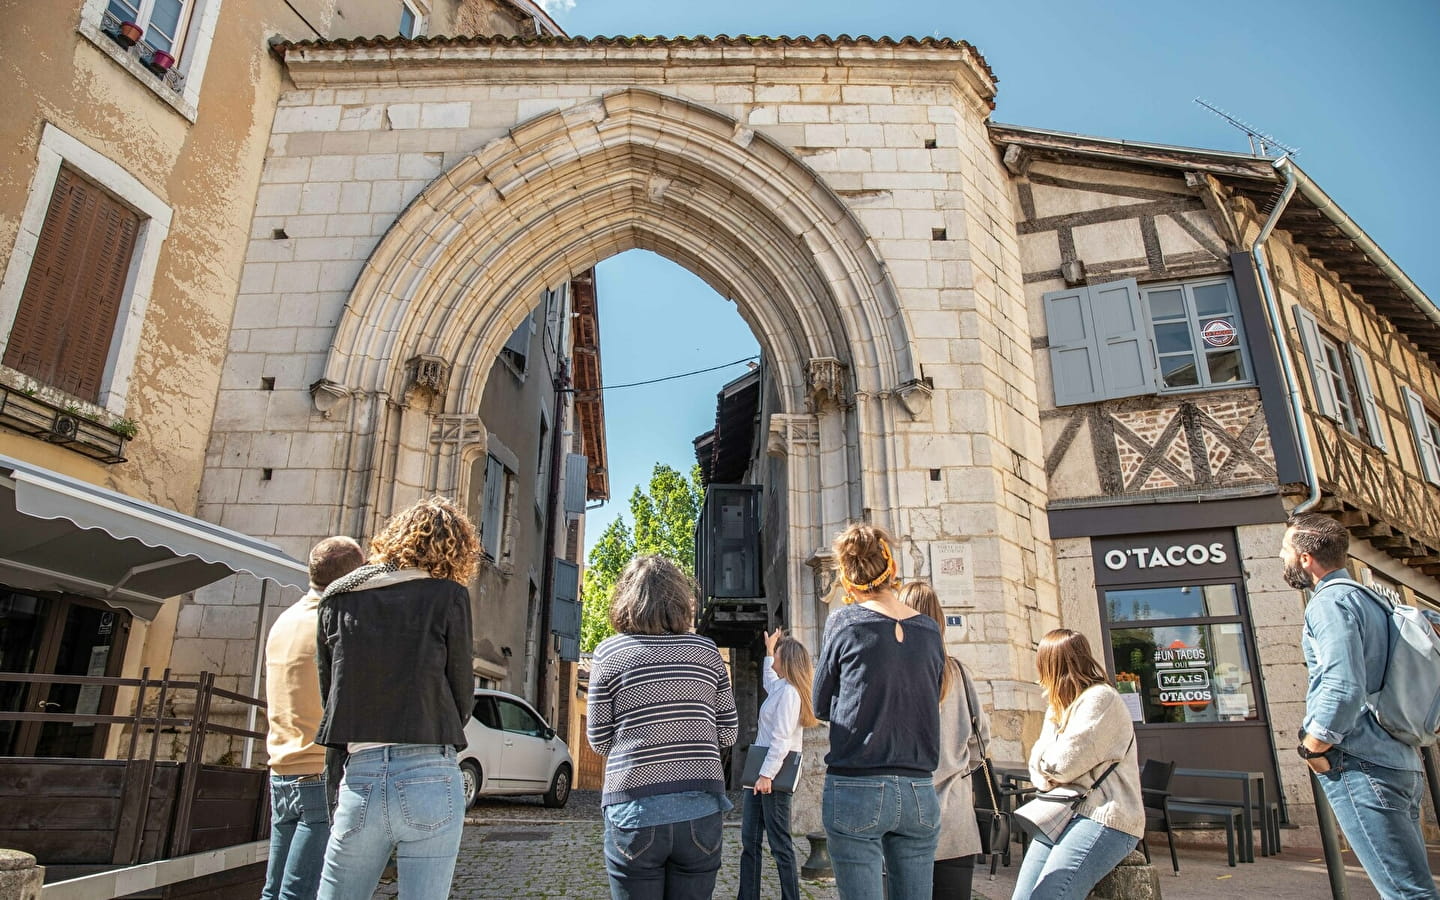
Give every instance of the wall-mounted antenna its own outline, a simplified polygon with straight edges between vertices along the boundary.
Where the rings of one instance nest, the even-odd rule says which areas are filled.
[[[1252,154],[1265,157],[1284,155],[1294,157],[1301,151],[1282,142],[1265,132],[1231,115],[1201,98],[1197,97],[1195,102],[1222,118],[1245,134],[1250,144]],[[1283,155],[1273,152],[1275,150],[1283,151]]]

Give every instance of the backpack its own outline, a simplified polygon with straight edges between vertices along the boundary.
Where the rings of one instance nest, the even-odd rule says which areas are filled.
[[[1440,638],[1423,613],[1415,607],[1391,602],[1365,586],[1350,579],[1338,578],[1326,584],[1342,584],[1357,588],[1387,610],[1389,623],[1387,660],[1380,687],[1367,697],[1367,707],[1384,730],[1402,743],[1419,748],[1435,745],[1440,738],[1440,668]]]

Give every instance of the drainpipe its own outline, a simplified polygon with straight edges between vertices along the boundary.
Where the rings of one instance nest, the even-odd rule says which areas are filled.
[[[1274,163],[1274,168],[1284,176],[1285,183],[1280,197],[1252,246],[1251,253],[1256,265],[1266,313],[1280,361],[1293,423],[1295,427],[1299,453],[1308,491],[1306,499],[1292,510],[1292,515],[1302,513],[1313,507],[1320,497],[1320,487],[1315,469],[1312,443],[1307,417],[1299,391],[1298,379],[1288,344],[1275,292],[1270,278],[1264,245],[1297,189],[1298,183],[1297,172],[1287,157],[1282,157]]]

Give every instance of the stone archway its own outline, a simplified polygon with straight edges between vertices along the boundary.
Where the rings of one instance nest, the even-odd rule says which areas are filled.
[[[656,252],[694,271],[738,307],[772,363],[783,410],[773,421],[770,451],[788,457],[789,592],[797,631],[813,641],[817,617],[806,562],[846,520],[865,515],[887,522],[894,503],[893,405],[918,413],[930,390],[918,378],[893,285],[857,218],[821,179],[776,142],[714,111],[650,91],[630,88],[520,124],[442,174],[408,206],[370,256],[347,302],[325,365],[323,390],[348,395],[369,427],[351,434],[353,459],[369,459],[368,478],[345,489],[349,514],[368,526],[424,491],[459,491],[467,445],[483,437],[463,423],[477,409],[493,359],[543,288],[570,278],[614,254],[637,248]]]

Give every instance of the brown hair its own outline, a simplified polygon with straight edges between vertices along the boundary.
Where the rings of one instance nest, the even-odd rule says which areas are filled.
[[[478,564],[479,545],[475,528],[466,515],[445,498],[438,496],[422,500],[393,516],[371,542],[371,563],[390,563],[400,568],[416,568],[428,571],[431,576],[467,584],[474,574]]]
[[[933,619],[938,626],[943,646],[946,626],[942,607],[935,591],[927,581],[911,581],[902,586],[899,592],[899,600],[907,606]],[[960,664],[956,659],[947,654],[941,682],[940,699],[943,704],[960,672]]]
[[[313,589],[322,591],[339,578],[353,571],[365,562],[364,553],[357,541],[347,536],[333,536],[320,541],[311,549],[308,559],[310,585]]]
[[[896,565],[893,554],[894,541],[884,529],[867,523],[857,523],[849,526],[834,539],[832,549],[839,577],[846,591],[848,602],[854,602],[861,595],[889,587],[895,583]]]
[[[774,669],[776,674],[795,688],[800,698],[801,705],[799,723],[802,727],[814,727],[820,723],[814,713],[812,697],[813,677],[813,666],[809,653],[797,639],[789,636],[783,636],[777,641],[774,652]]]
[[[635,557],[626,567],[615,584],[610,611],[610,621],[617,634],[686,634],[693,629],[696,600],[695,583],[672,561],[657,554]]]
[[[1072,630],[1063,628],[1050,631],[1040,641],[1036,660],[1040,683],[1048,700],[1050,718],[1058,724],[1065,712],[1083,691],[1094,685],[1106,683],[1108,679],[1102,667],[1096,660],[1085,636]]]
[[[1336,569],[1344,567],[1348,560],[1349,532],[1336,519],[1320,514],[1308,513],[1292,517],[1287,524],[1290,531],[1290,545],[1296,552],[1308,554],[1327,569]]]

